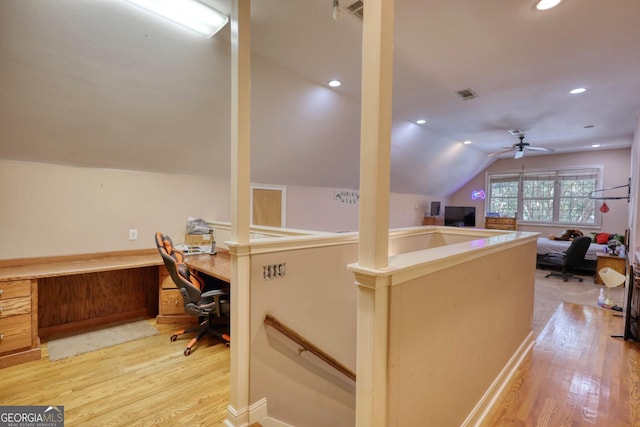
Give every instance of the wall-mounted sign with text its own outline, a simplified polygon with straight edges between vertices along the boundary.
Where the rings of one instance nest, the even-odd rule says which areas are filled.
[[[351,204],[355,204],[359,202],[359,191],[339,190],[335,190],[334,193],[334,200],[338,200],[342,203]]]

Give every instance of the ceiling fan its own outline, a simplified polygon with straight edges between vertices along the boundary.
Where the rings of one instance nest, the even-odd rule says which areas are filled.
[[[518,136],[520,142],[515,144],[511,147],[501,147],[505,150],[489,154],[487,155],[490,157],[496,156],[502,154],[513,151],[515,152],[515,159],[523,158],[525,150],[532,151],[554,152],[555,150],[549,148],[539,147],[534,147],[527,143],[523,141],[525,137],[524,133],[519,133]]]

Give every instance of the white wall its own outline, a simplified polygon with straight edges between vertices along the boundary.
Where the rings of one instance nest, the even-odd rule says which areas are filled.
[[[484,223],[485,201],[481,200],[471,201],[471,191],[481,189],[486,190],[486,177],[488,173],[521,171],[551,169],[602,166],[603,170],[603,180],[602,187],[607,188],[627,184],[631,173],[631,149],[617,149],[615,150],[597,150],[585,152],[539,156],[526,156],[519,160],[509,159],[502,159],[498,160],[472,180],[459,191],[451,196],[449,201],[449,205],[476,206],[477,213],[476,226],[483,227]],[[609,213],[603,214],[600,227],[580,227],[584,232],[588,233],[598,231],[623,234],[627,226],[630,203],[625,200],[605,200],[609,208]],[[561,233],[567,226],[535,226],[519,225],[519,230],[526,231],[541,232],[543,236]],[[597,208],[601,206],[602,201],[597,201]],[[626,189],[617,191],[626,194]],[[606,194],[614,194],[610,192]]]
[[[230,221],[229,190],[230,186],[227,180],[201,176],[177,175],[13,161],[0,159],[0,198],[2,205],[0,212],[0,259],[24,258],[154,248],[153,236],[156,231],[163,231],[179,243],[183,240],[187,218],[191,216],[200,217],[210,221]],[[287,186],[287,227],[294,228],[336,232],[358,230],[358,203],[342,203],[334,198],[334,192],[341,189],[313,187]],[[396,228],[420,225],[427,206],[427,197],[419,195],[391,194],[390,227]],[[129,241],[129,229],[138,229],[138,240]]]
[[[0,160],[0,199],[3,203],[0,212],[0,259],[36,257],[153,248],[155,231],[162,231],[180,242],[184,240],[187,218],[193,216],[214,219],[229,217],[229,186],[227,182],[201,177],[65,166]],[[138,240],[129,241],[129,229],[138,229]]]
[[[356,190],[350,190],[333,188],[315,187],[287,186],[287,228],[309,229],[321,231],[341,232],[358,230],[359,210],[359,203],[345,203],[334,197],[336,192],[358,193]],[[420,195],[392,193],[390,197],[390,228],[397,228],[421,225],[424,214],[429,211],[429,201],[435,199],[428,196]]]

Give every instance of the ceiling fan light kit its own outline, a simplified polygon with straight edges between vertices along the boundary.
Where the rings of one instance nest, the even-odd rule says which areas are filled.
[[[535,151],[553,153],[555,150],[549,148],[532,146],[528,143],[524,141],[525,136],[523,131],[517,130],[511,130],[508,132],[513,135],[517,135],[520,141],[512,146],[511,148],[507,147],[504,147],[504,150],[493,153],[488,154],[489,157],[491,157],[507,153],[513,151],[515,152],[514,158],[519,159],[523,157],[525,150],[530,151]]]

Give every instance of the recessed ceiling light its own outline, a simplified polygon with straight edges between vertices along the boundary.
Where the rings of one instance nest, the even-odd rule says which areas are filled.
[[[463,142],[463,144],[468,145],[472,143],[470,140],[467,140]]]
[[[576,88],[572,90],[569,92],[572,94],[577,94],[584,93],[586,90],[586,88]]]
[[[536,4],[536,8],[539,10],[547,10],[552,8],[558,5],[561,1],[562,0],[541,0]]]
[[[340,81],[336,80],[332,80],[327,84],[331,87],[337,87],[341,86],[342,83]]]
[[[426,123],[426,120],[422,119],[418,119],[420,120],[416,120],[416,124],[421,125]]]
[[[600,147],[600,144],[593,144],[591,147],[595,148]]]

